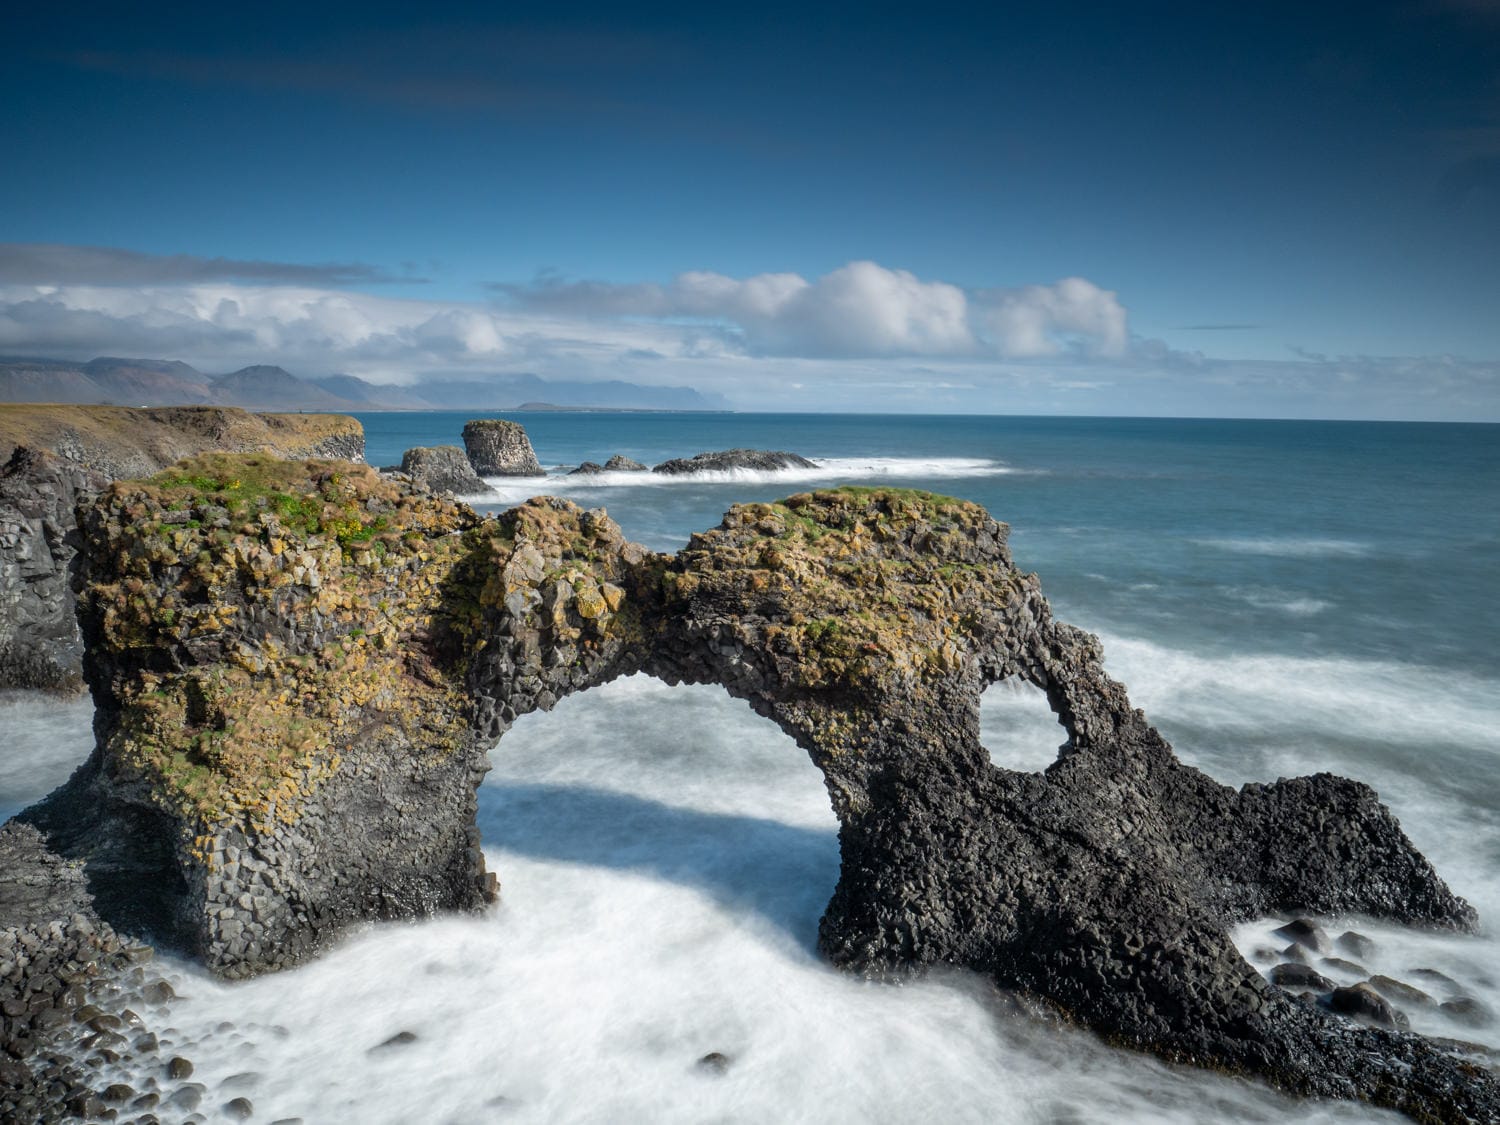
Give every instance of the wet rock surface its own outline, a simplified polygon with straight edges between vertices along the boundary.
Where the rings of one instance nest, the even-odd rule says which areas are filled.
[[[645,464],[619,454],[614,454],[606,461],[603,467],[604,471],[617,472],[640,472],[649,471]]]
[[[898,978],[943,964],[972,969],[1032,1005],[1164,1058],[1265,1078],[1292,1092],[1367,1100],[1424,1120],[1489,1121],[1500,1115],[1500,1085],[1482,1065],[1417,1035],[1348,1020],[1270,984],[1236,952],[1228,927],[1263,915],[1359,915],[1466,931],[1477,919],[1418,854],[1368,786],[1326,774],[1230,789],[1182,763],[1103,668],[1096,639],[1053,618],[1037,579],[1014,568],[1002,526],[973,504],[901,490],[840,489],[738,507],[672,557],[629,543],[605,514],[544,497],[492,518],[349,465],[188,464],[150,483],[113,485],[84,516],[82,616],[99,743],[88,764],[59,792],[24,815],[55,851],[81,860],[100,912],[167,936],[230,977],[296,964],[358,921],[479,908],[496,894],[474,831],[474,795],[490,747],[516,717],[631,671],[673,682],[719,683],[790,734],[822,771],[840,825],[841,877],[820,926],[819,947],[835,965],[876,978]],[[1038,685],[1069,735],[1056,763],[1038,774],[996,768],[979,741],[979,694],[1004,677]]]
[[[465,424],[462,435],[467,455],[475,472],[482,476],[545,476],[524,428],[520,424],[502,419],[477,419]]]
[[[143,998],[151,950],[123,939],[93,911],[84,871],[48,850],[36,830],[13,821],[0,828],[0,1120],[21,1122],[108,1117],[136,1096],[136,1090],[117,1079],[121,1072],[149,1069],[158,1053],[158,1044],[134,1009],[156,1010]]]
[[[723,451],[704,452],[689,458],[670,459],[653,467],[651,471],[662,474],[677,475],[714,471],[748,470],[759,471],[774,471],[789,468],[817,469],[817,464],[795,453],[737,448]]]

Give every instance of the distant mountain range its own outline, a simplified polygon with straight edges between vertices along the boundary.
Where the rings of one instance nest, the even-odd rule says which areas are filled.
[[[86,403],[137,406],[205,404],[238,406],[256,410],[499,410],[528,408],[702,410],[726,409],[722,398],[687,387],[658,387],[623,382],[548,381],[531,374],[495,375],[476,380],[430,379],[407,386],[377,384],[346,373],[310,379],[297,378],[279,366],[255,365],[222,375],[207,375],[180,361],[100,357],[84,363],[48,359],[0,358],[0,402]]]

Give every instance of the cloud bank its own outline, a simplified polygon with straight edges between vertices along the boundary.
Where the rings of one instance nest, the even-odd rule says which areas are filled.
[[[696,321],[719,326],[750,355],[834,358],[894,356],[987,356],[1030,358],[1075,352],[1102,357],[1123,357],[1129,345],[1126,311],[1114,294],[1081,277],[1011,290],[967,291],[947,282],[922,280],[906,270],[888,268],[869,261],[855,261],[812,281],[794,273],[770,273],[739,279],[708,271],[683,272],[671,284],[538,281],[526,286],[499,284],[493,288],[511,307],[576,316]]]
[[[497,285],[493,302],[416,300],[344,289],[350,267],[295,267],[89,249],[0,246],[0,354],[82,360],[103,354],[182,359],[209,373],[272,362],[306,376],[345,372],[383,383],[524,374],[569,381],[623,379],[643,385],[688,386],[723,396],[738,409],[1110,414],[1500,420],[1500,364],[1448,358],[1330,357],[1307,352],[1285,360],[1220,360],[1131,335],[1126,311],[1116,294],[1080,277],[1011,289],[973,290],[860,260],[813,279],[789,272],[738,278],[701,270],[665,283],[570,282],[544,278],[526,285]],[[246,284],[251,266],[265,272]]]
[[[124,249],[39,243],[0,243],[0,283],[50,285],[162,285],[225,281],[272,284],[333,286],[421,282],[420,278],[391,275],[380,268],[358,263],[303,264],[201,257],[187,254],[159,255]]]

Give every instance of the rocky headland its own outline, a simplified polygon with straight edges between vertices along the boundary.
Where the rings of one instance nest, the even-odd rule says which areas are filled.
[[[150,475],[184,457],[207,450],[262,451],[281,457],[320,456],[358,461],[363,459],[364,433],[356,419],[338,415],[258,414],[227,407],[175,407],[151,409],[105,406],[0,405],[0,686],[70,690],[80,688],[81,644],[67,572],[74,553],[74,507],[80,500],[94,495],[111,479]]]
[[[1433,1040],[1347,1019],[1265,980],[1234,948],[1228,927],[1270,913],[1352,913],[1462,931],[1476,926],[1473,909],[1451,893],[1367,786],[1328,774],[1232,789],[1185,765],[1103,669],[1096,639],[1054,618],[1036,577],[1014,567],[1004,527],[971,503],[901,490],[835,489],[735,507],[673,557],[630,543],[605,513],[542,497],[493,517],[350,463],[217,455],[188,460],[145,481],[114,483],[80,510],[79,605],[98,744],[68,784],[17,819],[83,872],[96,911],[117,930],[176,944],[231,978],[288,967],[328,947],[352,923],[480,908],[497,893],[474,828],[475,792],[493,745],[517,716],[638,670],[671,682],[718,683],[791,735],[821,770],[840,825],[841,875],[819,930],[823,955],[852,972],[892,979],[943,964],[971,969],[1029,1005],[1093,1029],[1111,1042],[1182,1062],[1261,1078],[1293,1093],[1364,1100],[1425,1121],[1492,1121],[1500,1117],[1500,1084],[1487,1068]],[[986,685],[1011,677],[1042,688],[1068,739],[1044,773],[997,768],[979,741],[979,698]]]

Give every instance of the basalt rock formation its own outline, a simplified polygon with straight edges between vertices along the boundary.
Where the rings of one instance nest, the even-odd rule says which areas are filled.
[[[245,451],[262,450],[279,456],[363,459],[363,429],[353,417],[323,415],[257,415],[229,407],[177,407],[142,410],[123,407],[22,405],[0,404],[0,615],[0,686],[72,690],[81,687],[79,660],[82,648],[67,576],[74,549],[71,533],[76,502],[97,493],[110,479],[153,474],[185,456],[207,450]]]
[[[1290,997],[1241,959],[1226,928],[1272,911],[1355,913],[1465,931],[1476,924],[1364,784],[1326,775],[1230,789],[1182,763],[1103,668],[1096,639],[1054,619],[1036,578],[1013,566],[1004,527],[971,503],[897,490],[835,489],[738,507],[672,557],[629,543],[604,513],[543,497],[492,518],[349,464],[224,457],[189,461],[145,483],[116,483],[82,513],[81,614],[96,713],[97,750],[68,785],[23,815],[58,853],[82,860],[102,916],[189,948],[231,978],[290,965],[320,950],[351,922],[480,907],[496,893],[474,830],[475,791],[490,747],[516,717],[623,674],[642,670],[670,682],[718,683],[789,733],[822,771],[840,824],[841,877],[821,924],[820,948],[837,965],[875,977],[897,977],[940,964],[964,967],[1119,1044],[1188,1063],[1264,1078],[1291,1092],[1372,1101],[1425,1121],[1493,1121],[1500,1117],[1500,1084],[1489,1071],[1409,1032],[1361,1027]],[[1013,676],[1042,688],[1068,737],[1055,763],[1039,774],[997,768],[979,742],[979,697],[986,685]]]
[[[680,475],[711,471],[751,470],[756,471],[774,471],[789,468],[817,469],[815,463],[795,453],[738,448],[729,450],[700,453],[690,458],[675,458],[653,466],[652,472],[671,475]]]
[[[482,476],[545,476],[524,428],[517,423],[502,419],[476,419],[466,423],[462,432],[466,452],[475,472]]]
[[[0,470],[0,686],[70,691],[81,689],[80,666],[83,645],[73,610],[74,602],[68,576],[75,505],[82,498],[92,496],[108,483],[102,474],[38,449],[18,448]]]
[[[476,474],[463,449],[456,446],[438,446],[434,447],[417,447],[405,450],[399,471],[434,491],[451,492],[457,495],[474,496],[495,491]]]

